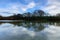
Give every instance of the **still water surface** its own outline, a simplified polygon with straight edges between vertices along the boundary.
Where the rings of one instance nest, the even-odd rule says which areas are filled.
[[[43,22],[19,22],[5,23],[1,23],[0,21],[0,40],[60,40],[60,23],[56,23],[50,22],[52,23],[49,22],[45,22],[47,23]]]

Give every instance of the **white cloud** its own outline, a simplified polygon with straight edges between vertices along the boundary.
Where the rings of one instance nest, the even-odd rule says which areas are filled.
[[[13,4],[11,5],[6,8],[0,8],[0,15],[5,16],[10,16],[14,14],[20,13],[18,5],[15,5]],[[8,5],[9,5],[9,4],[8,3]]]
[[[29,3],[30,4],[26,7],[31,8],[32,8],[36,5],[34,4],[36,3],[33,2]]]
[[[58,0],[48,0],[48,2],[45,8],[43,9],[46,11],[47,11],[52,15],[57,15],[55,14],[60,13],[60,1]]]
[[[23,7],[22,8],[23,11],[27,11],[27,9],[35,7],[37,5],[33,2],[29,3],[28,5],[26,5]]]
[[[27,11],[28,9],[35,7],[35,3],[34,2],[30,2],[29,4],[26,5],[24,5],[20,3],[10,3],[10,4],[7,4],[7,7],[6,8],[0,8],[0,15],[2,15],[2,16],[9,16],[15,14],[21,13]],[[5,13],[2,13],[5,12]],[[9,13],[6,12],[9,12]],[[10,14],[9,13],[10,13]],[[8,15],[7,15],[8,14]]]

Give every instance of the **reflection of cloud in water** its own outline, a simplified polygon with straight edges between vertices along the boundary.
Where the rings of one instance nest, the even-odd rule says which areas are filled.
[[[47,34],[48,40],[60,40],[60,26],[56,26],[50,25],[48,27],[44,29],[44,33]]]
[[[59,36],[60,38],[60,27],[58,27],[51,25],[50,26],[45,28],[44,30],[37,32],[28,30],[27,28],[21,26],[19,27],[12,25],[14,24],[4,23],[5,24],[1,24],[0,27],[0,40],[60,40]]]
[[[44,35],[39,33],[41,32],[37,32],[31,31],[26,28],[21,26],[19,27],[16,26],[15,28],[14,25],[7,23],[3,23],[5,24],[1,24],[0,27],[0,40],[46,40],[42,37],[45,37],[41,35]]]

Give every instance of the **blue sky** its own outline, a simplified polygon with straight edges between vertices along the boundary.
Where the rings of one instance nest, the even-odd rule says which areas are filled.
[[[40,9],[46,12],[47,12],[52,15],[57,15],[55,14],[60,13],[59,9],[60,11],[60,0],[0,0],[0,15],[5,16],[9,16],[15,14],[27,12],[29,11],[29,12],[33,11],[37,9]]]

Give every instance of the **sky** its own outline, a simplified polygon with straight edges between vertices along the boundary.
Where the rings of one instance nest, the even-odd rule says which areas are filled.
[[[44,11],[50,14],[51,15],[57,15],[55,14],[60,13],[59,9],[60,11],[60,0],[0,0],[0,15],[3,16],[9,16],[20,13],[21,14],[25,12],[33,12],[34,10],[38,10],[39,9]]]

